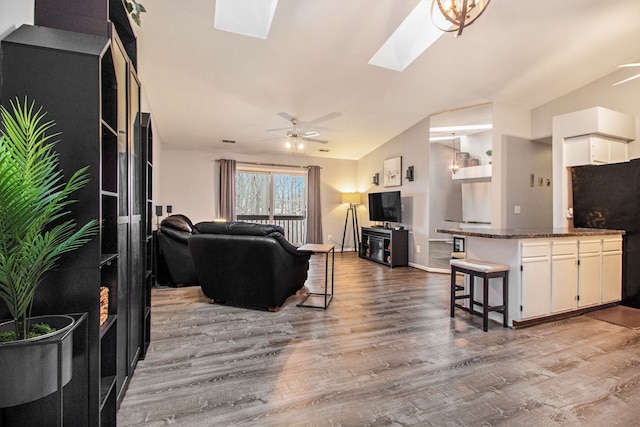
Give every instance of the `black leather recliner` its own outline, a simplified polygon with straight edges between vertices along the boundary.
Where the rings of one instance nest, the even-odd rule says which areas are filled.
[[[297,252],[297,248],[286,240],[283,229],[279,226],[237,222],[222,223],[204,222],[197,224],[198,234],[192,234],[188,241],[200,284],[204,294],[215,302],[261,309],[277,310],[285,301],[302,287],[307,277],[310,254]]]
[[[198,232],[188,217],[180,214],[174,214],[164,219],[161,223],[160,228],[157,234],[158,243],[157,266],[157,282],[162,285],[169,285],[173,286],[184,285],[198,285],[198,280],[194,264],[188,244],[188,240],[193,234]]]

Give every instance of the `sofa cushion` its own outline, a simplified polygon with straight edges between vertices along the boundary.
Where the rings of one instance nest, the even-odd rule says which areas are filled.
[[[277,233],[284,234],[284,229],[278,225],[268,224],[260,224],[236,221],[234,222],[221,223],[213,222],[204,222],[198,223],[195,227],[200,233],[209,234],[245,235],[260,236],[267,236],[273,233]]]

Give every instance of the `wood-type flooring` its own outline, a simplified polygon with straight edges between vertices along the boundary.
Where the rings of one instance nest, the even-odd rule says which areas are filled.
[[[146,359],[139,363],[118,414],[118,426],[497,426],[640,426],[640,331],[581,316],[515,330],[491,322],[488,333],[481,331],[481,319],[460,311],[453,320],[449,316],[449,276],[406,267],[392,269],[357,257],[355,253],[336,254],[335,298],[327,310],[296,307],[302,296],[293,296],[279,312],[265,312],[208,303],[198,287],[153,290],[152,301],[152,340]],[[308,289],[320,292],[324,273],[324,255],[313,255]]]

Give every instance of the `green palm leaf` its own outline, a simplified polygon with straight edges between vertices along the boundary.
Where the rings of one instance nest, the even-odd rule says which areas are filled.
[[[61,255],[77,249],[89,241],[98,229],[98,223],[94,220],[77,229],[75,221],[69,218],[69,206],[76,201],[69,198],[71,194],[88,183],[87,167],[82,168],[71,175],[67,182],[63,182],[63,175],[59,168],[58,154],[54,150],[59,134],[50,132],[54,125],[54,121],[43,121],[46,114],[25,99],[22,104],[17,100],[11,103],[11,111],[0,106],[2,125],[0,132],[0,298],[4,300],[13,318],[25,328],[35,292],[48,271],[54,268]],[[27,330],[15,330],[19,337],[24,337]]]

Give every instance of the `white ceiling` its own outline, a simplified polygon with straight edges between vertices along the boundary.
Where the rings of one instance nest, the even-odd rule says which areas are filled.
[[[133,27],[138,37],[138,72],[147,94],[158,137],[167,146],[212,147],[238,152],[275,153],[283,150],[283,140],[265,130],[289,125],[278,113],[287,112],[305,123],[337,111],[340,115],[314,127],[329,144],[307,143],[306,155],[358,159],[433,113],[491,101],[533,108],[615,71],[618,64],[637,62],[640,57],[640,0],[492,0],[484,14],[458,38],[446,33],[401,73],[367,64],[369,60],[420,0],[279,0],[268,38],[264,40],[213,29],[215,0],[141,0],[148,12],[142,15],[142,27]],[[237,141],[234,145],[221,143],[223,139]],[[628,69],[629,76],[638,69]],[[317,149],[331,150],[321,154]]]

